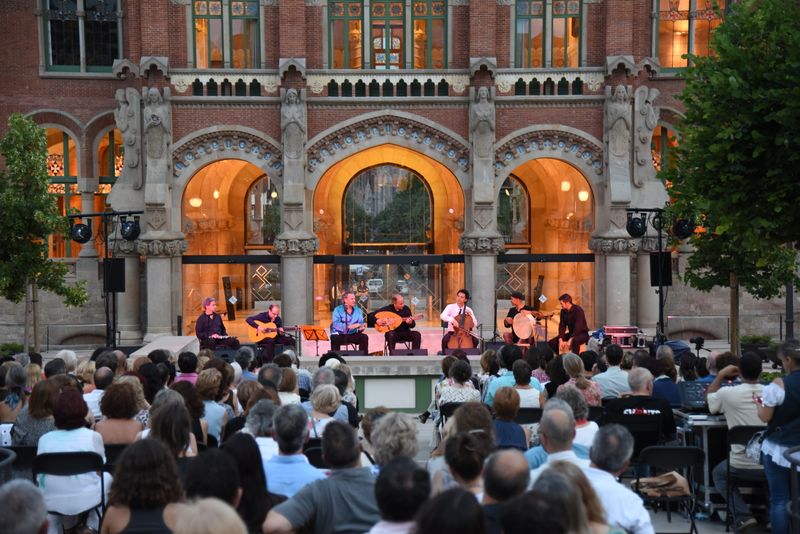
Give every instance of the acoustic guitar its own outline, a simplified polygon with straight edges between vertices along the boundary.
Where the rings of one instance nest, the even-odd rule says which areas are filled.
[[[381,333],[385,333],[393,330],[399,327],[405,319],[396,313],[389,311],[380,311],[375,313],[376,322],[375,327],[376,330]],[[424,317],[424,314],[418,314],[411,317],[415,320]]]
[[[264,322],[256,320],[255,322],[257,326],[256,328],[250,328],[248,331],[248,336],[251,342],[256,343],[266,338],[275,338],[279,334],[277,326],[274,322]],[[293,331],[298,329],[300,327],[283,327],[284,331]],[[263,327],[265,331],[263,332],[259,329]]]

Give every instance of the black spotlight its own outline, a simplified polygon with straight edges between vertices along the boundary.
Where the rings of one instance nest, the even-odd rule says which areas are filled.
[[[127,220],[127,217],[122,217],[120,228],[120,234],[125,240],[129,241],[133,241],[138,238],[141,232],[139,221],[139,217],[135,216],[132,220]]]
[[[695,224],[693,221],[686,219],[679,219],[674,222],[672,227],[672,231],[673,235],[679,239],[686,239],[690,237],[694,233],[695,229]]]
[[[80,244],[84,244],[91,240],[92,236],[91,221],[88,221],[88,224],[80,223],[75,224],[71,224],[70,235],[72,240]]]
[[[646,216],[642,214],[636,217],[634,217],[632,213],[628,213],[628,220],[626,226],[627,231],[631,237],[638,238],[644,236],[646,232]]]

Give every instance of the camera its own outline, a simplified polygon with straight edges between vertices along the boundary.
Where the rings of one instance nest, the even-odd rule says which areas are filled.
[[[689,342],[695,345],[695,350],[699,351],[699,350],[703,348],[704,343],[705,339],[701,336],[695,336],[691,338],[690,338]]]

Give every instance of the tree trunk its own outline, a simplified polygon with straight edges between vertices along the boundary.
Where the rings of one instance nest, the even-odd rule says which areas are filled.
[[[39,329],[40,331],[39,318],[38,293],[38,287],[35,281],[31,286],[32,304],[32,311],[33,319],[32,317],[33,329],[33,340],[34,352],[40,353],[40,340]]]
[[[26,287],[25,306],[25,311],[23,321],[23,352],[28,353],[29,351],[29,335],[30,333],[29,322],[31,303],[31,285],[27,283]]]
[[[739,326],[739,284],[737,276],[731,272],[730,277],[730,340],[731,352],[738,355],[741,353],[739,342],[740,335]]]

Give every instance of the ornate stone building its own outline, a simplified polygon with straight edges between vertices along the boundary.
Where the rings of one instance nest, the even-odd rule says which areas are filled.
[[[721,21],[706,0],[37,0],[8,0],[2,7],[12,24],[3,35],[0,116],[22,111],[47,129],[52,190],[62,209],[140,211],[141,234],[135,242],[99,238],[81,246],[54,235],[51,253],[74,265],[75,276],[88,281],[94,297],[83,318],[48,307],[53,344],[89,338],[100,300],[98,262],[106,254],[125,258],[126,291],[118,295],[120,341],[126,344],[191,330],[203,296],[214,295],[225,301],[233,329],[250,310],[278,301],[287,324],[326,323],[340,291],[354,286],[362,306],[374,309],[399,290],[431,326],[438,326],[438,313],[460,287],[467,287],[487,338],[514,289],[536,297],[542,311],[556,311],[559,294],[570,293],[588,312],[590,325],[637,325],[652,332],[658,317],[657,297],[648,276],[655,231],[636,241],[626,233],[627,208],[661,208],[668,198],[655,170],[667,156],[681,108],[675,99],[684,52],[706,53],[710,33]],[[13,338],[14,311],[2,336]]]

